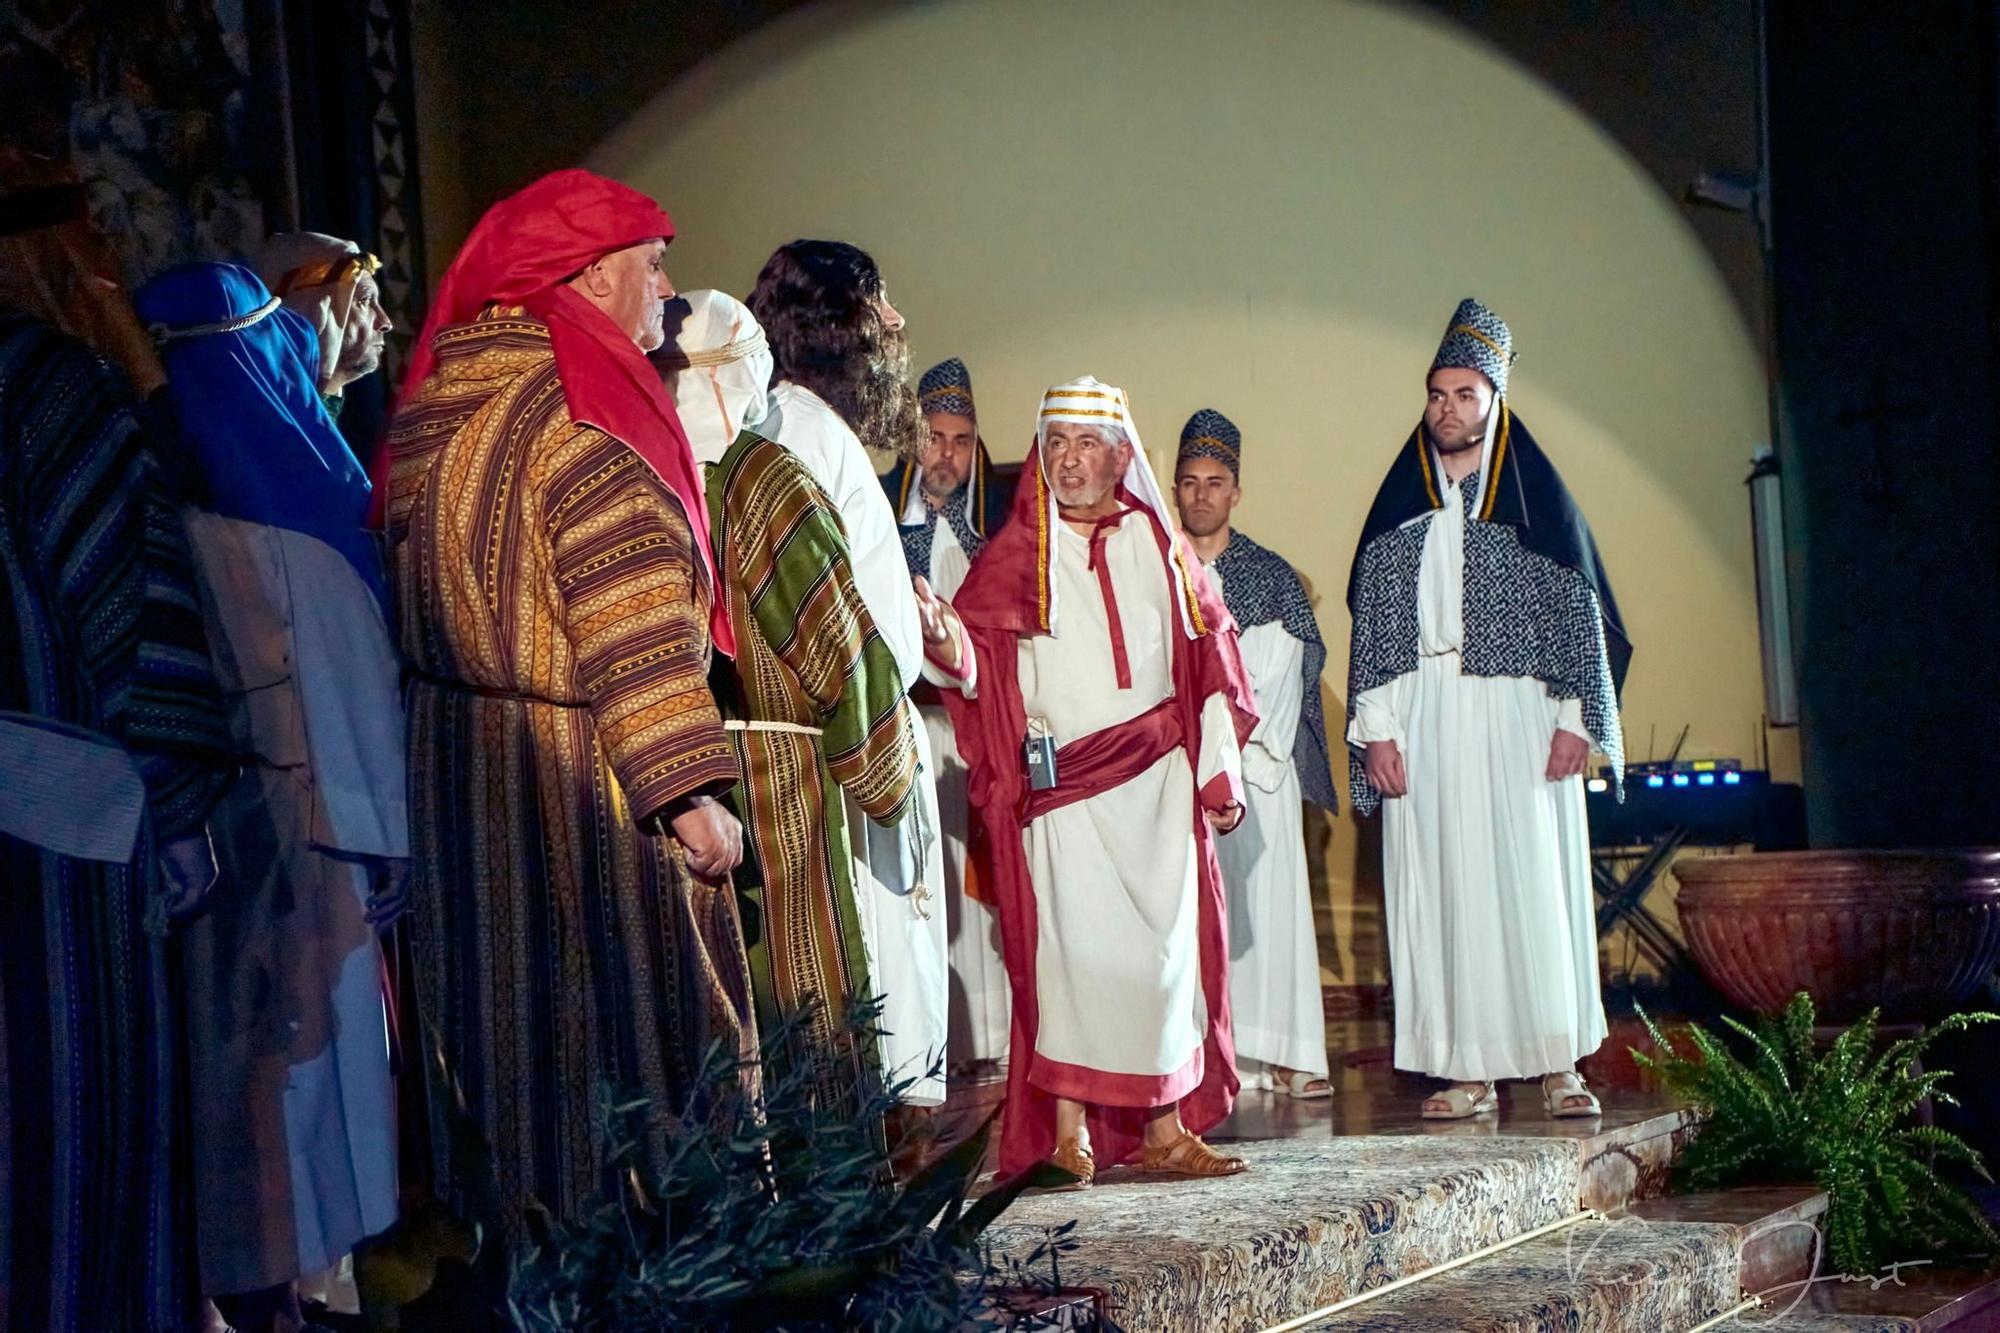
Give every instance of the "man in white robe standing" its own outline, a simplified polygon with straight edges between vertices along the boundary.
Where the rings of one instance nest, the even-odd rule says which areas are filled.
[[[1012,1034],[999,1164],[1008,1173],[1048,1158],[1090,1184],[1098,1170],[1136,1159],[1144,1168],[1189,1176],[1230,1175],[1244,1167],[1198,1138],[1229,1112],[1238,1085],[1230,1036],[1225,906],[1213,839],[1242,820],[1241,747],[1257,719],[1227,610],[1170,517],[1144,456],[1123,391],[1088,377],[1048,391],[1009,522],[979,556],[953,604],[964,633],[957,634],[936,597],[924,592],[924,632],[934,662],[961,682],[946,698],[969,769],[971,799],[989,833],[1005,960],[1012,988]]]
[[[930,368],[919,381],[918,397],[929,435],[919,457],[899,461],[881,480],[898,513],[901,539],[912,576],[923,578],[937,595],[949,602],[961,587],[971,562],[1005,522],[1005,509],[978,426],[969,370],[955,357]],[[936,777],[944,848],[945,894],[951,980],[950,1045],[957,1067],[1005,1063],[1009,1024],[1008,980],[1000,951],[998,918],[992,906],[984,831],[974,826],[967,798],[967,769],[957,746],[949,716],[933,685],[925,682],[913,692],[938,766]]]
[[[1496,1079],[1539,1077],[1550,1115],[1588,1117],[1601,1110],[1574,1067],[1608,1035],[1600,992],[1583,775],[1593,745],[1605,755],[1622,794],[1623,752],[1617,697],[1631,652],[1588,525],[1552,465],[1507,403],[1512,333],[1499,317],[1469,298],[1458,307],[1428,376],[1426,413],[1378,491],[1357,551],[1347,599],[1353,616],[1348,727],[1354,802],[1365,813],[1382,803],[1385,886],[1395,1006],[1395,1064],[1452,1081],[1421,1105],[1426,1119],[1461,1119],[1497,1111]]]
[[[1273,1090],[1304,1100],[1332,1096],[1317,943],[1305,852],[1302,799],[1331,814],[1337,813],[1318,686],[1327,654],[1301,579],[1285,560],[1232,526],[1232,514],[1243,496],[1239,482],[1241,435],[1235,424],[1214,409],[1201,409],[1184,425],[1176,463],[1175,498],[1182,528],[1216,584],[1238,627],[1241,654],[1255,691],[1259,721],[1242,752],[1247,811],[1244,826],[1219,844],[1218,855],[1229,895],[1230,989],[1238,1066],[1245,1088]]]
[[[768,415],[757,429],[798,457],[828,496],[845,527],[857,591],[901,669],[905,690],[922,679],[924,647],[916,596],[893,513],[868,454],[868,447],[904,454],[917,448],[924,428],[908,381],[903,316],[890,304],[879,268],[867,253],[841,242],[802,240],[783,245],[768,261],[746,303],[765,330],[775,364]],[[943,862],[933,760],[925,727],[915,725],[919,765],[912,814],[890,829],[875,824],[849,799],[858,908],[871,977],[883,998],[883,1070],[892,1081],[913,1080],[904,1104],[921,1108],[943,1103],[948,1039],[948,976]]]

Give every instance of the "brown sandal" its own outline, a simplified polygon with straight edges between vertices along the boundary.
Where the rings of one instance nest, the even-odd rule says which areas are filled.
[[[1086,1188],[1093,1184],[1095,1175],[1094,1157],[1089,1149],[1079,1138],[1061,1140],[1049,1160],[1051,1164],[1079,1178],[1070,1184],[1055,1187],[1049,1192],[1064,1192]]]
[[[1140,1166],[1145,1171],[1164,1172],[1193,1177],[1218,1177],[1236,1174],[1248,1169],[1243,1159],[1220,1154],[1192,1133],[1184,1131],[1177,1140],[1163,1148],[1148,1146],[1143,1150]]]

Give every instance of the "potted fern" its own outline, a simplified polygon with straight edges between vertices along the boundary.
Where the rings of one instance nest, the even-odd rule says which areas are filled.
[[[1816,1038],[1816,1013],[1810,994],[1800,990],[1776,1020],[1760,1020],[1755,1029],[1727,1016],[1722,1020],[1747,1046],[1748,1061],[1698,1024],[1686,1030],[1691,1052],[1682,1052],[1643,1010],[1639,1011],[1658,1053],[1631,1052],[1641,1066],[1658,1071],[1667,1087],[1705,1115],[1705,1122],[1676,1165],[1681,1185],[1695,1191],[1754,1182],[1813,1182],[1827,1194],[1826,1241],[1834,1265],[1844,1273],[1864,1274],[1911,1256],[1913,1244],[1938,1257],[1990,1256],[2000,1249],[2000,1236],[1965,1191],[1939,1171],[1954,1165],[1990,1182],[1981,1156],[1955,1134],[1915,1121],[1927,1101],[1958,1104],[1942,1087],[1949,1071],[1917,1072],[1916,1061],[1938,1037],[1995,1019],[1991,1013],[1961,1013],[1877,1051],[1877,1019],[1873,1010],[1823,1048]]]

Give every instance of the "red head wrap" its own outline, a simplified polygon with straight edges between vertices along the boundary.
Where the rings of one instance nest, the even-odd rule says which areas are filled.
[[[471,321],[487,304],[520,305],[547,324],[571,418],[606,431],[633,449],[680,499],[712,591],[711,635],[715,648],[733,656],[734,643],[710,548],[708,517],[701,478],[675,407],[657,372],[629,336],[564,282],[602,256],[656,238],[670,240],[676,234],[671,218],[653,199],[622,184],[579,168],[550,173],[491,207],[474,228],[442,280],[403,381],[402,403],[412,399],[436,364],[430,345],[441,329]],[[386,450],[376,468],[376,521],[380,522],[386,491]]]

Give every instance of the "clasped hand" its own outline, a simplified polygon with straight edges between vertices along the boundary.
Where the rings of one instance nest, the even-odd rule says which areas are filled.
[[[713,796],[693,795],[668,807],[666,819],[674,837],[681,843],[689,869],[699,877],[711,881],[724,879],[742,860],[742,825],[731,811]]]

